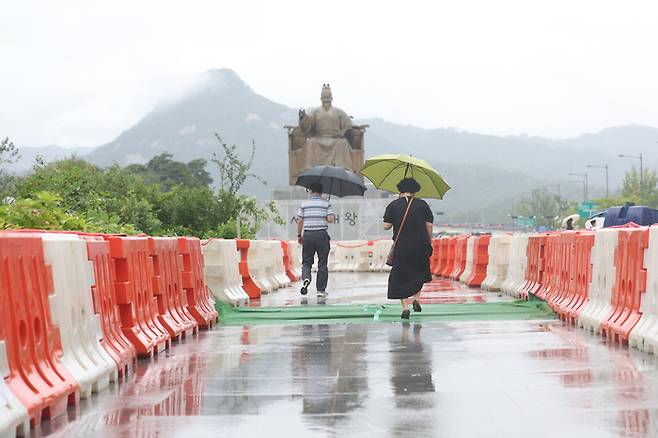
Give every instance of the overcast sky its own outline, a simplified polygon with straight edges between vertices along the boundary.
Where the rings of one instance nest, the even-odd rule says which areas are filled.
[[[19,145],[95,146],[110,141],[145,115],[159,101],[179,96],[210,68],[228,67],[236,71],[257,93],[292,107],[317,105],[322,82],[331,83],[336,104],[356,117],[376,117],[426,127],[454,127],[482,133],[519,134],[566,137],[628,123],[658,126],[658,1],[556,0],[480,0],[367,2],[363,1],[144,1],[4,1],[0,11],[0,137],[9,136]]]

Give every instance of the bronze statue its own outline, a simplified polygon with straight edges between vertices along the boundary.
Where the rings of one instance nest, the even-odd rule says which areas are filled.
[[[322,106],[312,109],[308,113],[303,109],[299,111],[299,127],[287,127],[289,132],[289,168],[290,184],[294,184],[297,176],[301,171],[316,165],[333,165],[348,168],[358,173],[363,163],[363,134],[367,126],[353,126],[351,119],[344,111],[332,105],[332,93],[329,84],[323,84],[321,95]]]

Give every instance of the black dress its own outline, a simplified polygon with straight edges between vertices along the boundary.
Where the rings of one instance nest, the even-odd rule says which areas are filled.
[[[388,281],[388,299],[401,299],[410,297],[420,291],[424,283],[430,282],[432,278],[430,271],[430,257],[432,253],[432,246],[426,228],[426,222],[433,223],[433,215],[427,202],[421,199],[414,198],[403,229],[395,248],[394,264],[390,273]],[[384,222],[393,224],[393,237],[397,236],[410,197],[403,197],[392,202],[387,206],[384,216]]]

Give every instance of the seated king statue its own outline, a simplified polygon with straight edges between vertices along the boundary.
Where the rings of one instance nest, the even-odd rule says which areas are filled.
[[[344,111],[332,105],[332,92],[329,84],[324,84],[321,93],[322,106],[313,109],[308,112],[303,109],[299,111],[299,127],[289,127],[290,146],[289,159],[291,185],[298,174],[308,168],[318,165],[332,165],[347,168],[358,173],[363,163],[363,134],[367,126],[353,126],[351,119]]]

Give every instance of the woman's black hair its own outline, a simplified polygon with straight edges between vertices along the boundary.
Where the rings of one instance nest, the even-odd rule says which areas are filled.
[[[420,191],[421,187],[417,181],[413,178],[404,178],[397,184],[397,188],[400,193],[416,193]]]
[[[312,193],[316,193],[321,194],[323,193],[323,185],[319,182],[314,182],[309,185],[309,188]]]

